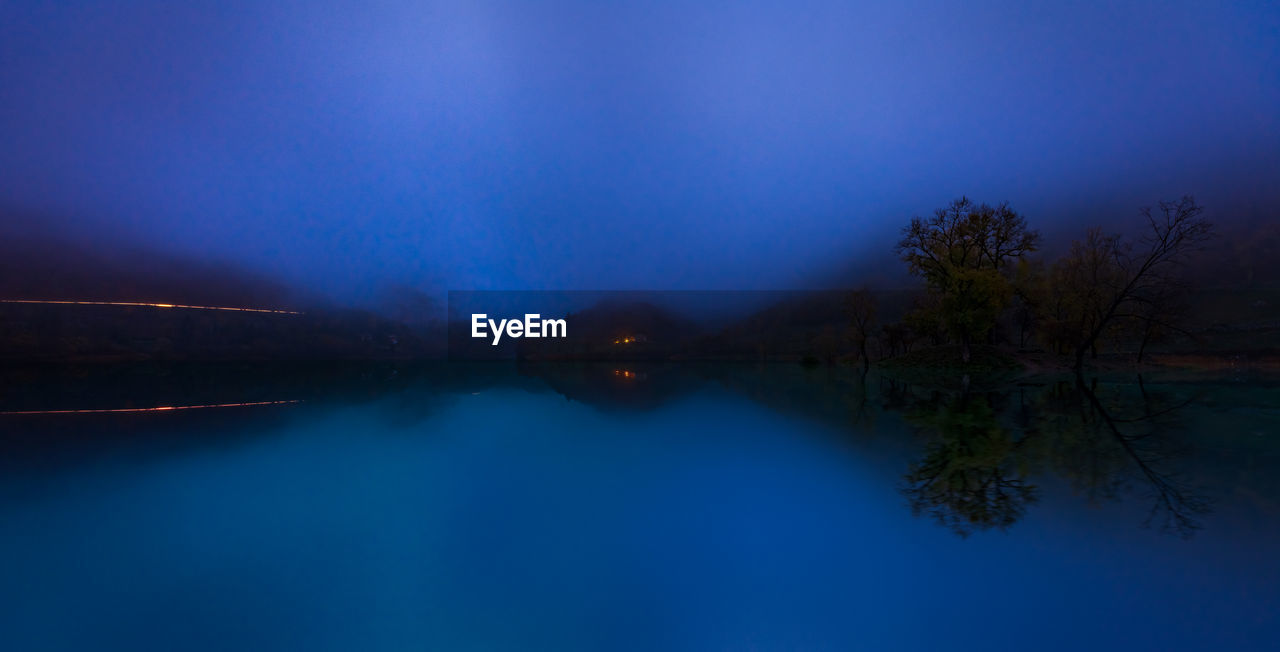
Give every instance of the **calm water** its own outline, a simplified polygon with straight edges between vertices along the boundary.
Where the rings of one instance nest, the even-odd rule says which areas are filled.
[[[1280,649],[1280,386],[1260,379],[1108,378],[1081,386],[1068,377],[1007,384],[890,378],[837,369],[739,365],[637,367],[567,366],[520,369],[494,364],[393,371],[388,369],[263,371],[187,369],[9,373],[0,386],[0,409],[7,412],[291,401],[298,403],[153,412],[0,415],[0,650],[562,650]]]

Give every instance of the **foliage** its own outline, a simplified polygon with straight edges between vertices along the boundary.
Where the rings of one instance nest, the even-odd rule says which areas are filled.
[[[1011,264],[1022,259],[1037,248],[1040,238],[1038,232],[1028,229],[1025,218],[1004,203],[994,207],[962,197],[927,219],[915,217],[905,229],[896,249],[912,273],[922,278],[931,292],[939,298],[936,317],[949,335],[961,344],[963,361],[968,361],[973,343],[983,340],[995,325],[997,318],[1012,298],[1012,287],[1008,279]]]
[[[1125,246],[1119,235],[1108,235],[1097,227],[1089,229],[1084,240],[1073,242],[1068,255],[1054,263],[1044,281],[1040,317],[1042,338],[1047,346],[1060,353],[1069,353],[1101,324],[1108,306],[1114,298],[1114,289],[1124,285],[1124,271],[1120,264]]]
[[[1042,306],[1046,342],[1058,350],[1070,349],[1074,352],[1076,369],[1081,367],[1087,352],[1096,356],[1101,341],[1122,326],[1124,320],[1137,320],[1143,324],[1144,344],[1161,328],[1172,330],[1179,303],[1173,299],[1182,290],[1185,280],[1180,273],[1190,253],[1199,249],[1212,235],[1212,225],[1203,216],[1203,210],[1190,195],[1174,202],[1160,202],[1156,210],[1143,209],[1147,230],[1140,236],[1132,239],[1104,232],[1099,228],[1090,229],[1084,240],[1074,242],[1069,254],[1054,265],[1047,280],[1046,299]]]
[[[907,353],[912,340],[927,340],[935,346],[950,343],[958,345],[962,362],[971,360],[975,344],[1011,343],[1023,349],[1036,340],[1054,354],[1073,357],[1076,370],[1081,368],[1086,356],[1098,357],[1099,351],[1121,342],[1130,342],[1140,363],[1150,344],[1172,335],[1191,336],[1179,325],[1189,314],[1187,260],[1212,237],[1212,226],[1193,197],[1187,196],[1175,201],[1163,201],[1141,211],[1145,225],[1134,237],[1094,227],[1072,244],[1066,255],[1050,263],[1031,258],[1041,239],[1020,215],[1004,204],[994,207],[960,198],[927,219],[915,217],[904,230],[896,251],[912,273],[925,281],[926,294],[894,328],[882,328],[891,357]]]
[[[947,284],[942,287],[940,309],[940,318],[948,333],[965,347],[964,360],[969,361],[969,343],[983,337],[993,328],[1000,313],[1009,303],[1012,296],[1012,287],[1007,279],[994,270],[959,268],[951,272]]]

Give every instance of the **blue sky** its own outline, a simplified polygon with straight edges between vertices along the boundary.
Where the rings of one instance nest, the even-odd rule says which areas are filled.
[[[42,211],[54,228],[102,243],[134,242],[182,255],[226,260],[344,298],[359,298],[390,282],[432,289],[752,289],[809,287],[864,262],[881,260],[902,223],[963,193],[990,202],[1008,200],[1051,235],[1074,236],[1082,223],[1113,223],[1156,200],[1193,192],[1220,220],[1275,215],[1280,193],[1280,5],[1265,2],[895,3],[777,2],[214,2],[10,2],[0,5],[0,203]]]

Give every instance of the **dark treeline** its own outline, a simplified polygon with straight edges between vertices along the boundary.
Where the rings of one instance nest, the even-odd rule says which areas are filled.
[[[1138,211],[1130,220],[1112,220],[1109,227],[1083,228],[1079,238],[1050,256],[1039,232],[1009,204],[989,205],[961,197],[926,218],[911,219],[893,250],[920,284],[916,288],[861,288],[855,291],[792,292],[745,317],[720,328],[663,328],[653,325],[679,321],[655,304],[608,311],[601,306],[580,314],[569,342],[522,342],[520,356],[545,359],[650,359],[801,360],[815,363],[845,361],[866,367],[876,363],[922,367],[954,367],[975,370],[1084,368],[1087,364],[1123,365],[1155,362],[1154,354],[1183,356],[1182,364],[1234,364],[1242,358],[1270,359],[1280,347],[1280,277],[1267,261],[1276,256],[1280,233],[1273,225],[1238,226],[1219,236],[1194,198],[1185,197]]]
[[[905,228],[895,250],[924,287],[894,319],[882,318],[881,294],[867,287],[847,294],[845,302],[850,357],[864,365],[889,358],[943,366],[989,363],[991,354],[1039,354],[1038,362],[1081,368],[1104,353],[1142,364],[1155,346],[1179,343],[1185,352],[1233,347],[1212,347],[1211,339],[1227,340],[1231,328],[1245,328],[1268,333],[1279,325],[1248,319],[1237,306],[1233,315],[1201,294],[1212,289],[1221,298],[1221,285],[1236,282],[1235,291],[1262,290],[1257,297],[1238,297],[1263,315],[1272,304],[1271,288],[1254,285],[1255,263],[1237,260],[1230,278],[1222,278],[1224,263],[1213,260],[1214,229],[1201,206],[1190,196],[1141,210],[1133,223],[1089,228],[1056,259],[1041,255],[1042,238],[1026,219],[1007,204],[987,205],[962,197],[927,218],[914,218]],[[1258,351],[1270,340],[1255,338],[1242,348]],[[1237,322],[1231,327],[1206,319],[1214,316]]]
[[[1272,262],[1280,252],[1280,231],[1273,223],[1235,224],[1216,232],[1196,200],[1184,196],[1099,227],[1087,228],[1068,246],[1047,246],[1036,227],[1008,204],[988,205],[961,198],[927,216],[911,219],[893,249],[918,286],[777,294],[744,318],[721,317],[718,324],[685,315],[693,292],[666,306],[608,299],[570,314],[570,340],[505,340],[498,348],[470,337],[470,324],[445,324],[439,303],[411,286],[395,288],[379,310],[340,308],[236,269],[137,251],[107,251],[51,235],[0,229],[0,299],[57,299],[153,302],[295,309],[302,315],[266,314],[118,307],[0,304],[0,361],[401,359],[436,358],[462,351],[462,358],[796,360],[961,368],[1064,368],[1168,361],[1174,353],[1185,363],[1221,364],[1243,358],[1272,359],[1280,348],[1280,275]],[[745,306],[769,293],[705,293],[706,302]]]

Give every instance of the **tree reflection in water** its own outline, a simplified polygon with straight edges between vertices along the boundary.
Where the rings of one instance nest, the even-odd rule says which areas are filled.
[[[909,414],[907,418],[919,428],[934,433],[924,458],[912,465],[906,476],[906,492],[914,513],[927,513],[962,536],[966,536],[974,530],[1008,527],[1021,518],[1028,505],[1036,501],[1037,488],[1027,480],[1028,470],[1027,435],[1019,436],[1001,424],[986,394],[961,393],[952,397],[940,398],[936,409]]]
[[[1036,502],[1039,491],[1034,479],[1051,473],[1064,479],[1092,502],[1116,500],[1128,492],[1142,493],[1152,504],[1143,525],[1188,538],[1200,527],[1199,517],[1209,512],[1210,503],[1177,467],[1187,450],[1178,444],[1178,412],[1194,400],[1148,391],[1144,384],[1099,386],[1096,380],[1075,379],[1011,392],[978,392],[967,388],[924,392],[900,385],[885,393],[887,408],[902,412],[908,422],[927,439],[923,457],[910,465],[904,477],[904,492],[914,513],[929,515],[961,536],[988,529],[1007,529],[1025,515],[1028,507]]]

